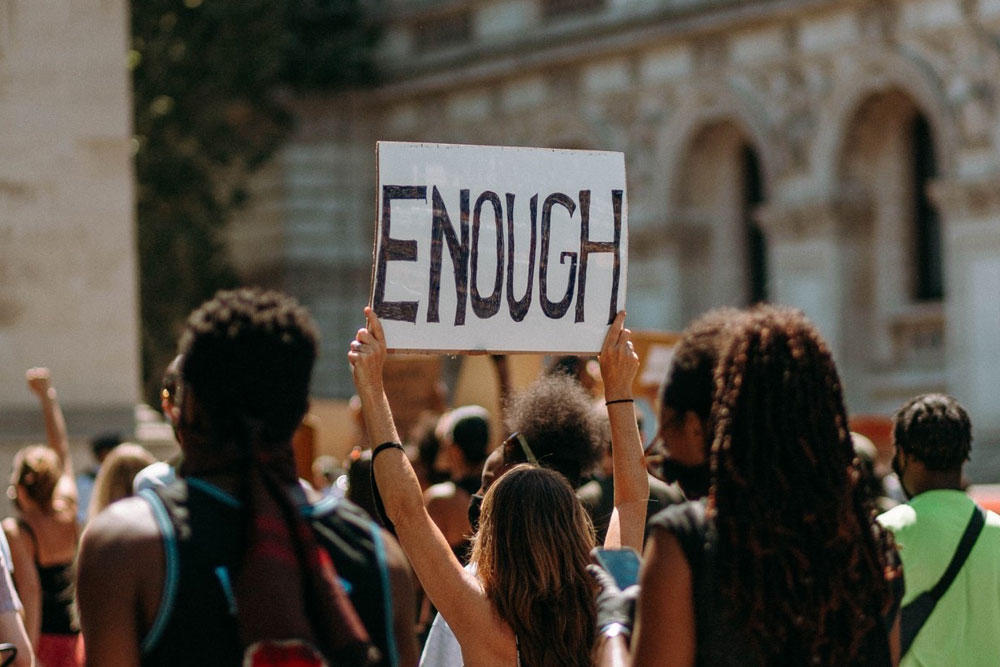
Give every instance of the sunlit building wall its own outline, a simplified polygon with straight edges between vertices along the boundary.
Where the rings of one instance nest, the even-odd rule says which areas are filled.
[[[372,17],[383,29],[377,60],[381,78],[374,88],[295,100],[299,128],[292,142],[258,182],[258,206],[233,232],[233,249],[246,278],[282,285],[306,299],[320,319],[326,336],[317,389],[328,395],[350,394],[344,347],[357,328],[369,288],[375,195],[374,142],[386,140],[542,146],[624,151],[626,157],[631,235],[628,306],[631,327],[677,330],[702,311],[717,305],[744,305],[763,299],[801,307],[816,322],[835,351],[852,413],[888,413],[915,392],[949,390],[970,409],[980,444],[972,471],[1000,472],[1000,405],[993,398],[1000,384],[1000,138],[1000,0],[906,0],[874,3],[857,0],[478,0],[376,3]]]

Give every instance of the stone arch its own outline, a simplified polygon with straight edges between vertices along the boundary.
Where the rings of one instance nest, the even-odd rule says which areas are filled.
[[[777,139],[770,130],[763,106],[744,92],[733,88],[726,88],[720,91],[706,88],[687,91],[685,100],[676,111],[661,133],[656,151],[657,164],[663,165],[661,191],[667,193],[666,203],[668,210],[673,209],[675,184],[684,168],[683,159],[694,136],[705,126],[723,121],[733,122],[743,132],[749,142],[759,152],[765,192],[773,192],[780,159],[780,147]]]
[[[762,108],[743,92],[733,88],[722,91],[700,86],[687,92],[685,100],[659,135],[655,164],[661,165],[648,192],[658,192],[657,200],[646,202],[652,212],[630,226],[631,241],[630,300],[639,307],[629,309],[638,316],[632,326],[679,328],[708,308],[722,304],[744,305],[761,296],[750,286],[767,282],[751,279],[752,269],[767,257],[761,233],[751,240],[750,225],[756,225],[750,211],[763,197],[750,203],[745,199],[749,182],[762,196],[771,191],[779,148],[769,135]]]
[[[829,96],[829,102],[821,105],[816,139],[813,143],[812,159],[818,184],[828,193],[836,193],[839,182],[839,169],[842,151],[857,110],[865,100],[878,93],[895,89],[901,91],[910,97],[926,118],[931,127],[940,175],[945,178],[955,172],[957,159],[956,152],[961,143],[959,131],[947,100],[944,84],[928,63],[914,54],[881,51],[870,54],[858,54],[855,70],[849,75],[841,76]]]
[[[942,293],[920,294],[919,283],[922,278],[921,253],[917,252],[920,235],[931,229],[936,236],[936,269],[941,270],[941,237],[940,216],[928,197],[929,184],[949,167],[949,153],[941,154],[941,136],[932,113],[905,87],[884,81],[880,87],[854,99],[856,104],[847,114],[831,169],[831,191],[861,204],[863,215],[841,221],[846,232],[841,241],[849,305],[843,314],[846,340],[844,362],[849,376],[872,374],[873,386],[892,382],[893,372],[936,372],[943,359],[940,301]]]

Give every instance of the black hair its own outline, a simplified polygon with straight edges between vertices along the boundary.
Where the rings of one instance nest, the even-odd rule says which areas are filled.
[[[697,318],[686,328],[674,349],[671,365],[660,391],[660,402],[662,407],[669,407],[680,417],[687,412],[694,412],[702,422],[708,423],[711,412],[714,390],[714,373],[719,356],[725,328],[740,311],[733,308],[723,307],[708,311]]]
[[[541,466],[561,472],[575,489],[580,485],[584,476],[589,473],[602,456],[603,449],[599,423],[592,407],[593,401],[579,382],[561,372],[542,376],[512,396],[504,412],[506,426],[509,433],[519,432],[525,439]],[[504,462],[514,464],[527,461],[527,456],[517,443],[504,448]]]
[[[263,437],[273,441],[286,440],[292,436],[307,409],[311,374],[317,352],[318,332],[308,312],[295,299],[276,291],[245,288],[219,292],[189,316],[179,347],[184,359],[181,372],[185,386],[189,386],[219,435],[233,435],[246,428],[248,422],[260,423]]]
[[[452,442],[461,450],[464,459],[471,465],[478,465],[484,462],[488,455],[488,447],[490,440],[489,412],[479,406],[463,406],[455,410],[447,417],[450,421],[449,430]]]
[[[930,471],[949,471],[959,469],[970,457],[972,434],[970,418],[962,406],[952,397],[944,394],[932,393],[917,396],[909,400],[895,413],[893,433],[895,445],[904,453],[914,457]]]
[[[103,452],[109,452],[115,447],[122,443],[122,439],[120,434],[116,432],[104,432],[92,438],[90,443],[92,452],[96,456]]]

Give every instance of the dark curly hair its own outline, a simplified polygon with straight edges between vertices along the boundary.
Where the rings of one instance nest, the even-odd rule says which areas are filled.
[[[680,417],[686,412],[693,412],[706,424],[710,416],[714,391],[714,373],[723,342],[724,329],[742,312],[734,308],[722,307],[707,311],[693,321],[684,331],[674,348],[671,364],[666,377],[660,389],[660,406],[672,408]]]
[[[602,456],[602,442],[599,422],[592,406],[592,399],[578,382],[565,374],[557,373],[542,376],[513,395],[504,410],[507,433],[519,432],[526,440],[541,465],[562,473],[574,488],[578,487]],[[527,458],[519,446],[515,445],[504,449],[504,461],[513,464],[526,462]]]
[[[719,535],[718,581],[735,622],[744,626],[759,664],[836,665],[883,663],[889,646],[881,617],[891,606],[890,578],[897,576],[891,537],[874,522],[875,508],[858,479],[840,381],[827,344],[798,310],[761,305],[739,317],[716,371],[716,401],[713,409],[714,435],[711,453],[712,484],[708,506]]]
[[[219,292],[190,315],[179,344],[183,360],[181,375],[209,416],[218,435],[234,435],[249,419],[262,424],[262,435],[272,441],[282,441],[291,437],[307,409],[311,374],[317,353],[318,331],[307,311],[294,299],[279,292],[246,288]]]
[[[917,396],[907,401],[894,415],[893,437],[895,445],[903,452],[916,458],[930,471],[947,471],[959,469],[970,456],[972,437],[971,423],[968,415],[955,398],[944,394],[932,393]]]

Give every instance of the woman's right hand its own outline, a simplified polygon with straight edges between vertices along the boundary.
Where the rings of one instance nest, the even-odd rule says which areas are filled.
[[[358,330],[355,339],[351,342],[348,357],[355,385],[360,393],[367,391],[382,393],[382,376],[384,364],[387,353],[384,331],[378,318],[369,306],[364,309],[367,326]]]
[[[631,331],[624,327],[625,311],[619,311],[608,331],[598,359],[600,367],[606,401],[632,398],[632,385],[639,366],[639,360],[630,339]]]

